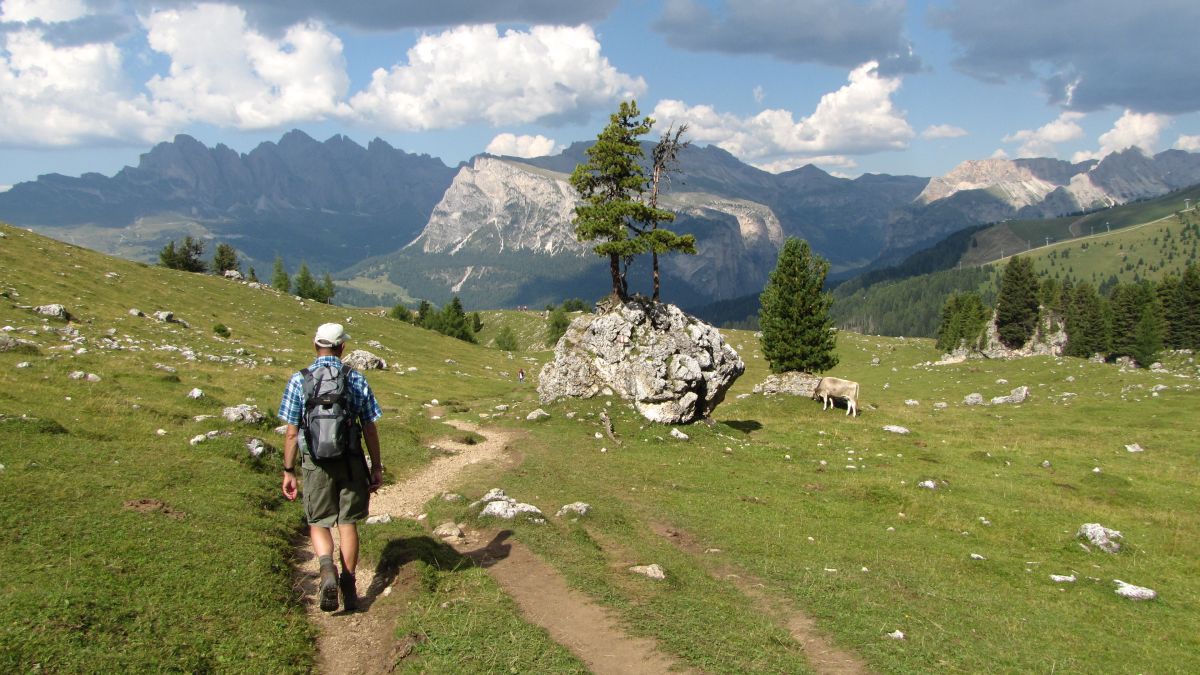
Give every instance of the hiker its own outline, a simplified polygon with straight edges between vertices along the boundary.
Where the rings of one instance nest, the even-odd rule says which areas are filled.
[[[521,384],[525,381],[525,373],[523,369],[524,368],[520,368],[518,374],[518,379]]]
[[[314,339],[316,358],[312,365],[290,377],[277,416],[287,424],[284,443],[282,491],[286,499],[294,501],[297,496],[297,465],[301,469],[303,481],[303,503],[314,551],[320,560],[319,606],[325,612],[337,610],[340,587],[343,608],[350,612],[357,608],[355,573],[359,550],[357,523],[368,515],[369,494],[378,490],[382,480],[379,440],[375,421],[382,417],[382,412],[364,376],[340,361],[345,343],[350,337],[340,324],[326,323],[317,329]],[[332,529],[336,526],[339,535],[341,564],[340,577],[332,559],[333,543]],[[362,450],[363,439],[370,455],[371,465],[369,471]]]

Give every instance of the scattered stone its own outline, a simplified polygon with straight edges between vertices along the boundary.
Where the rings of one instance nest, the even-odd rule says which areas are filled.
[[[1151,600],[1157,598],[1157,593],[1151,589],[1134,585],[1119,580],[1113,579],[1118,586],[1115,593],[1123,597],[1138,601]]]
[[[970,394],[963,400],[963,404],[968,406],[981,405],[985,402],[984,401],[982,394],[976,392]]]
[[[164,429],[160,428],[155,431],[156,435],[161,437],[167,435],[167,431]]]
[[[204,434],[200,434],[193,437],[189,440],[190,445],[195,446],[207,440],[207,436]]]
[[[651,421],[666,424],[689,423],[709,416],[744,369],[744,364],[734,350],[726,344],[717,329],[686,314],[674,306],[641,299],[632,299],[622,303],[609,300],[599,302],[595,313],[585,313],[573,320],[564,337],[556,344],[554,360],[543,367],[538,377],[538,395],[544,404],[565,397],[592,398],[607,389],[632,402],[639,413]]]
[[[1137,442],[1132,444],[1126,444],[1125,447],[1126,450],[1131,453],[1135,453],[1144,452],[1144,450]]]
[[[385,513],[370,516],[366,519],[365,524],[370,525],[387,524],[392,522],[392,515]]]
[[[461,501],[465,499],[461,494],[453,493],[442,493],[442,500],[448,502]]]
[[[670,435],[678,440],[687,441],[690,437],[685,433],[676,428],[672,428]]]
[[[257,408],[257,406],[246,404],[240,404],[240,405],[224,408],[222,414],[225,419],[230,422],[239,422],[247,424],[259,424],[266,418]]]
[[[135,317],[144,317],[145,315],[140,309],[134,308],[128,309],[128,314]]]
[[[246,447],[250,455],[255,458],[260,458],[267,452],[268,447],[261,438],[249,438],[246,443]]]
[[[158,311],[153,313],[153,317],[161,322],[170,323],[175,321],[174,313],[170,311]]]
[[[948,408],[948,402],[938,402],[933,405],[934,410],[943,410]]]
[[[905,634],[901,630],[897,629],[897,630],[887,634],[887,637],[894,640],[905,640],[906,638]]]
[[[343,363],[361,371],[374,369],[387,370],[388,366],[385,360],[365,350],[358,349],[353,351],[343,359]]]
[[[102,378],[98,375],[93,373],[88,373],[85,378],[87,382],[100,382]]]
[[[875,366],[876,366],[880,365],[880,361],[879,357],[873,357],[871,360],[870,365]]]
[[[232,270],[225,270],[222,277],[235,281],[242,281],[244,278],[242,274],[237,270],[230,269]]]
[[[1050,576],[1051,580],[1057,583],[1073,583],[1077,580],[1075,575],[1058,575],[1052,574],[1048,576]]]
[[[506,404],[499,404],[501,405],[497,405],[493,408],[497,411],[502,412],[506,412],[509,408],[510,407]]]
[[[569,514],[575,514],[579,516],[586,516],[592,507],[588,504],[583,502],[574,502],[563,506],[556,512],[556,517],[562,517]]]
[[[550,417],[549,413],[540,408],[538,408],[531,412],[526,416],[526,420],[531,421],[536,421]]]
[[[1009,396],[994,397],[991,401],[992,405],[1009,404],[1018,404],[1022,403],[1028,398],[1029,390],[1027,386],[1022,386],[1012,390]]]
[[[910,430],[905,427],[897,425],[887,425],[881,428],[885,431],[902,435],[910,433]]]
[[[36,343],[21,339],[4,335],[0,337],[0,352],[18,351],[23,352],[36,353],[39,349]]]
[[[200,399],[204,397],[203,391],[199,388],[194,388],[187,393],[187,398],[191,399],[196,400]]]
[[[530,516],[541,516],[542,512],[537,507],[530,504],[516,502],[516,500],[509,498],[512,501],[500,500],[488,502],[480,514],[480,517],[493,517],[510,520],[521,514],[526,514]]]
[[[52,304],[42,305],[34,307],[32,311],[38,314],[61,320],[71,320],[71,315],[62,304]]]
[[[785,394],[808,398],[812,397],[821,379],[819,376],[797,371],[790,371],[785,373],[769,375],[762,383],[753,386],[753,393],[766,395]]]
[[[1044,460],[1041,464],[1042,468],[1051,468],[1051,462],[1048,460]]]
[[[1115,539],[1123,539],[1123,535],[1118,531],[1107,528],[1098,523],[1084,523],[1078,530],[1076,537],[1084,537],[1091,543],[1106,552],[1114,554],[1120,550],[1121,544]]]
[[[933,480],[926,480],[918,483],[918,487],[933,490],[939,489],[937,483]]]
[[[980,554],[976,553],[971,553],[970,556],[971,559],[976,560],[982,561],[987,559],[986,557]]]
[[[649,565],[643,565],[629,567],[629,571],[643,575],[651,579],[657,580],[661,580],[665,579],[665,572],[661,566],[656,563]]]
[[[904,403],[907,406],[919,406],[920,404],[919,400],[911,399],[906,399]]]
[[[996,380],[996,384],[1000,385],[1004,385],[1008,384],[1008,380],[1003,378],[1001,378]]]
[[[459,538],[463,537],[463,531],[457,524],[452,521],[445,521],[433,530],[433,535],[439,538]]]

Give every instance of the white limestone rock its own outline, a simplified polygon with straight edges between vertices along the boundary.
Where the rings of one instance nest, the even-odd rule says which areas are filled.
[[[910,430],[905,427],[897,425],[887,425],[881,428],[887,432],[905,435],[910,433]]]
[[[223,418],[230,422],[238,422],[246,424],[260,424],[266,417],[258,410],[257,406],[246,404],[239,404],[239,405],[224,408],[222,412]]]
[[[1026,386],[1021,386],[1011,390],[1011,393],[1007,396],[994,397],[991,401],[992,405],[1011,404],[1019,404],[1025,402],[1028,398],[1030,389]]]
[[[659,564],[655,563],[656,564],[633,566],[629,568],[630,571],[647,577],[654,580],[665,580],[665,570]]]
[[[970,394],[963,399],[963,404],[969,406],[982,405],[984,401],[982,394],[976,392]]]
[[[186,395],[188,399],[198,400],[204,397],[204,392],[199,388],[193,388]]]
[[[798,371],[790,371],[778,374],[771,374],[762,382],[754,386],[753,393],[766,395],[785,394],[801,397],[812,398],[816,388],[821,380],[821,376],[811,374]]]
[[[526,415],[526,420],[531,421],[537,421],[548,418],[550,417],[549,413],[540,408],[538,408]]]
[[[686,441],[690,438],[687,434],[676,428],[672,428],[670,435],[674,438],[679,440]]]
[[[578,516],[586,516],[592,507],[584,502],[575,502],[562,506],[556,513],[556,517],[562,517],[570,514],[574,514]]]
[[[1115,591],[1116,594],[1129,599],[1139,601],[1153,600],[1157,597],[1157,593],[1153,590],[1149,588],[1133,585],[1120,580],[1113,580],[1119,586]]]
[[[387,370],[388,365],[385,360],[366,350],[357,349],[353,351],[343,359],[343,363],[350,366],[355,369],[361,371],[376,369],[383,370]]]
[[[1116,539],[1123,539],[1123,535],[1118,531],[1107,528],[1098,523],[1084,523],[1079,529],[1076,536],[1085,538],[1091,543],[1107,553],[1115,554],[1120,550],[1121,544]]]

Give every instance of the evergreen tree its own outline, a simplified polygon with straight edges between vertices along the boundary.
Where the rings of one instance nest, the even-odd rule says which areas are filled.
[[[394,319],[411,323],[414,319],[413,315],[408,308],[407,308],[402,304],[396,304],[389,312],[389,316]]]
[[[499,330],[495,339],[496,348],[506,351],[514,351],[518,350],[518,339],[512,327],[506,325]]]
[[[1180,298],[1180,285],[1179,278],[1173,274],[1169,274],[1161,279],[1157,285],[1156,290],[1159,304],[1162,310],[1164,322],[1164,332],[1163,339],[1164,347],[1174,349],[1178,348],[1177,343],[1179,336],[1176,335],[1175,325],[1179,322],[1178,316],[1182,308],[1179,302]]]
[[[559,340],[565,333],[570,323],[570,321],[564,308],[560,306],[551,310],[548,320],[546,331],[546,343],[551,346],[556,345]]]
[[[1006,267],[997,298],[997,312],[996,321],[997,333],[1002,343],[1009,348],[1019,348],[1024,346],[1036,331],[1038,316],[1038,293],[1039,287],[1031,259],[1014,256]]]
[[[778,261],[760,298],[759,320],[763,336],[762,345],[764,356],[769,361],[772,372],[799,371],[818,373],[834,367],[839,361],[835,354],[836,334],[829,312],[832,302],[832,295],[821,292],[830,263],[812,254],[807,241],[788,237],[781,251]]]
[[[201,273],[207,271],[207,264],[202,260],[204,244],[201,240],[193,239],[189,234],[177,248],[173,240],[160,252],[160,264],[171,269]]]
[[[937,348],[945,352],[953,351],[964,344],[969,347],[977,342],[986,324],[988,313],[979,295],[973,291],[951,295],[947,300],[943,308],[940,325],[937,335]]]
[[[1163,349],[1163,337],[1165,325],[1162,315],[1161,308],[1155,297],[1143,307],[1143,311],[1136,327],[1130,355],[1140,367],[1147,367],[1155,361],[1159,352]]]
[[[477,310],[471,314],[471,320],[472,332],[477,333],[482,330],[483,326],[481,315]]]
[[[247,279],[249,282],[258,283],[259,279],[257,278],[256,273],[254,267],[249,267]]]
[[[1110,302],[1111,314],[1111,349],[1109,354],[1110,358],[1129,357],[1136,359],[1139,353],[1144,356],[1153,345],[1154,323],[1159,322],[1157,334],[1161,342],[1161,312],[1157,306],[1157,296],[1152,285],[1148,280],[1137,283],[1121,284],[1115,288]],[[1153,315],[1143,324],[1143,316],[1146,312]]]
[[[444,306],[441,315],[440,326],[437,330],[445,335],[468,342],[475,343],[474,333],[458,296],[454,296],[451,302]]]
[[[638,119],[640,114],[635,101],[621,102],[619,111],[611,115],[609,125],[598,135],[596,143],[587,149],[588,160],[576,166],[569,181],[584,202],[575,209],[574,220],[576,235],[580,241],[601,241],[593,249],[599,256],[608,256],[613,294],[622,299],[628,298],[627,269],[634,257],[649,250],[650,243],[645,234],[653,221],[665,221],[674,218],[670,212],[653,208],[640,199],[646,188],[646,178],[639,160],[645,156],[638,139],[652,128],[653,118]]]
[[[1085,281],[1074,287],[1067,309],[1066,328],[1068,339],[1064,349],[1065,355],[1090,359],[1094,354],[1107,352],[1109,345],[1109,330],[1106,320],[1103,300],[1092,286]]]
[[[330,274],[327,271],[324,275],[318,291],[318,295],[314,298],[323,303],[330,304],[336,292],[336,288]]]
[[[302,262],[293,282],[295,295],[307,299],[316,299],[321,289],[311,274],[306,264]]]
[[[212,263],[213,272],[219,275],[231,270],[240,271],[240,264],[235,249],[230,245],[226,243],[222,243],[217,246]]]
[[[430,322],[430,317],[435,315],[432,305],[427,300],[421,300],[416,311],[415,323],[420,326],[427,328],[433,328],[427,324]]]
[[[291,288],[291,281],[285,268],[282,258],[277,255],[274,262],[274,267],[272,277],[271,286],[281,292],[286,294],[290,292]]]
[[[1180,279],[1172,309],[1172,340],[1175,349],[1185,349],[1200,350],[1200,263],[1191,263],[1184,271]]]

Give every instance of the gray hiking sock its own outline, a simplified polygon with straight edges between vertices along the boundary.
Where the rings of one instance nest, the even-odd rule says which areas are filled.
[[[322,569],[329,567],[334,567],[332,555],[320,555],[319,558],[319,564]]]

